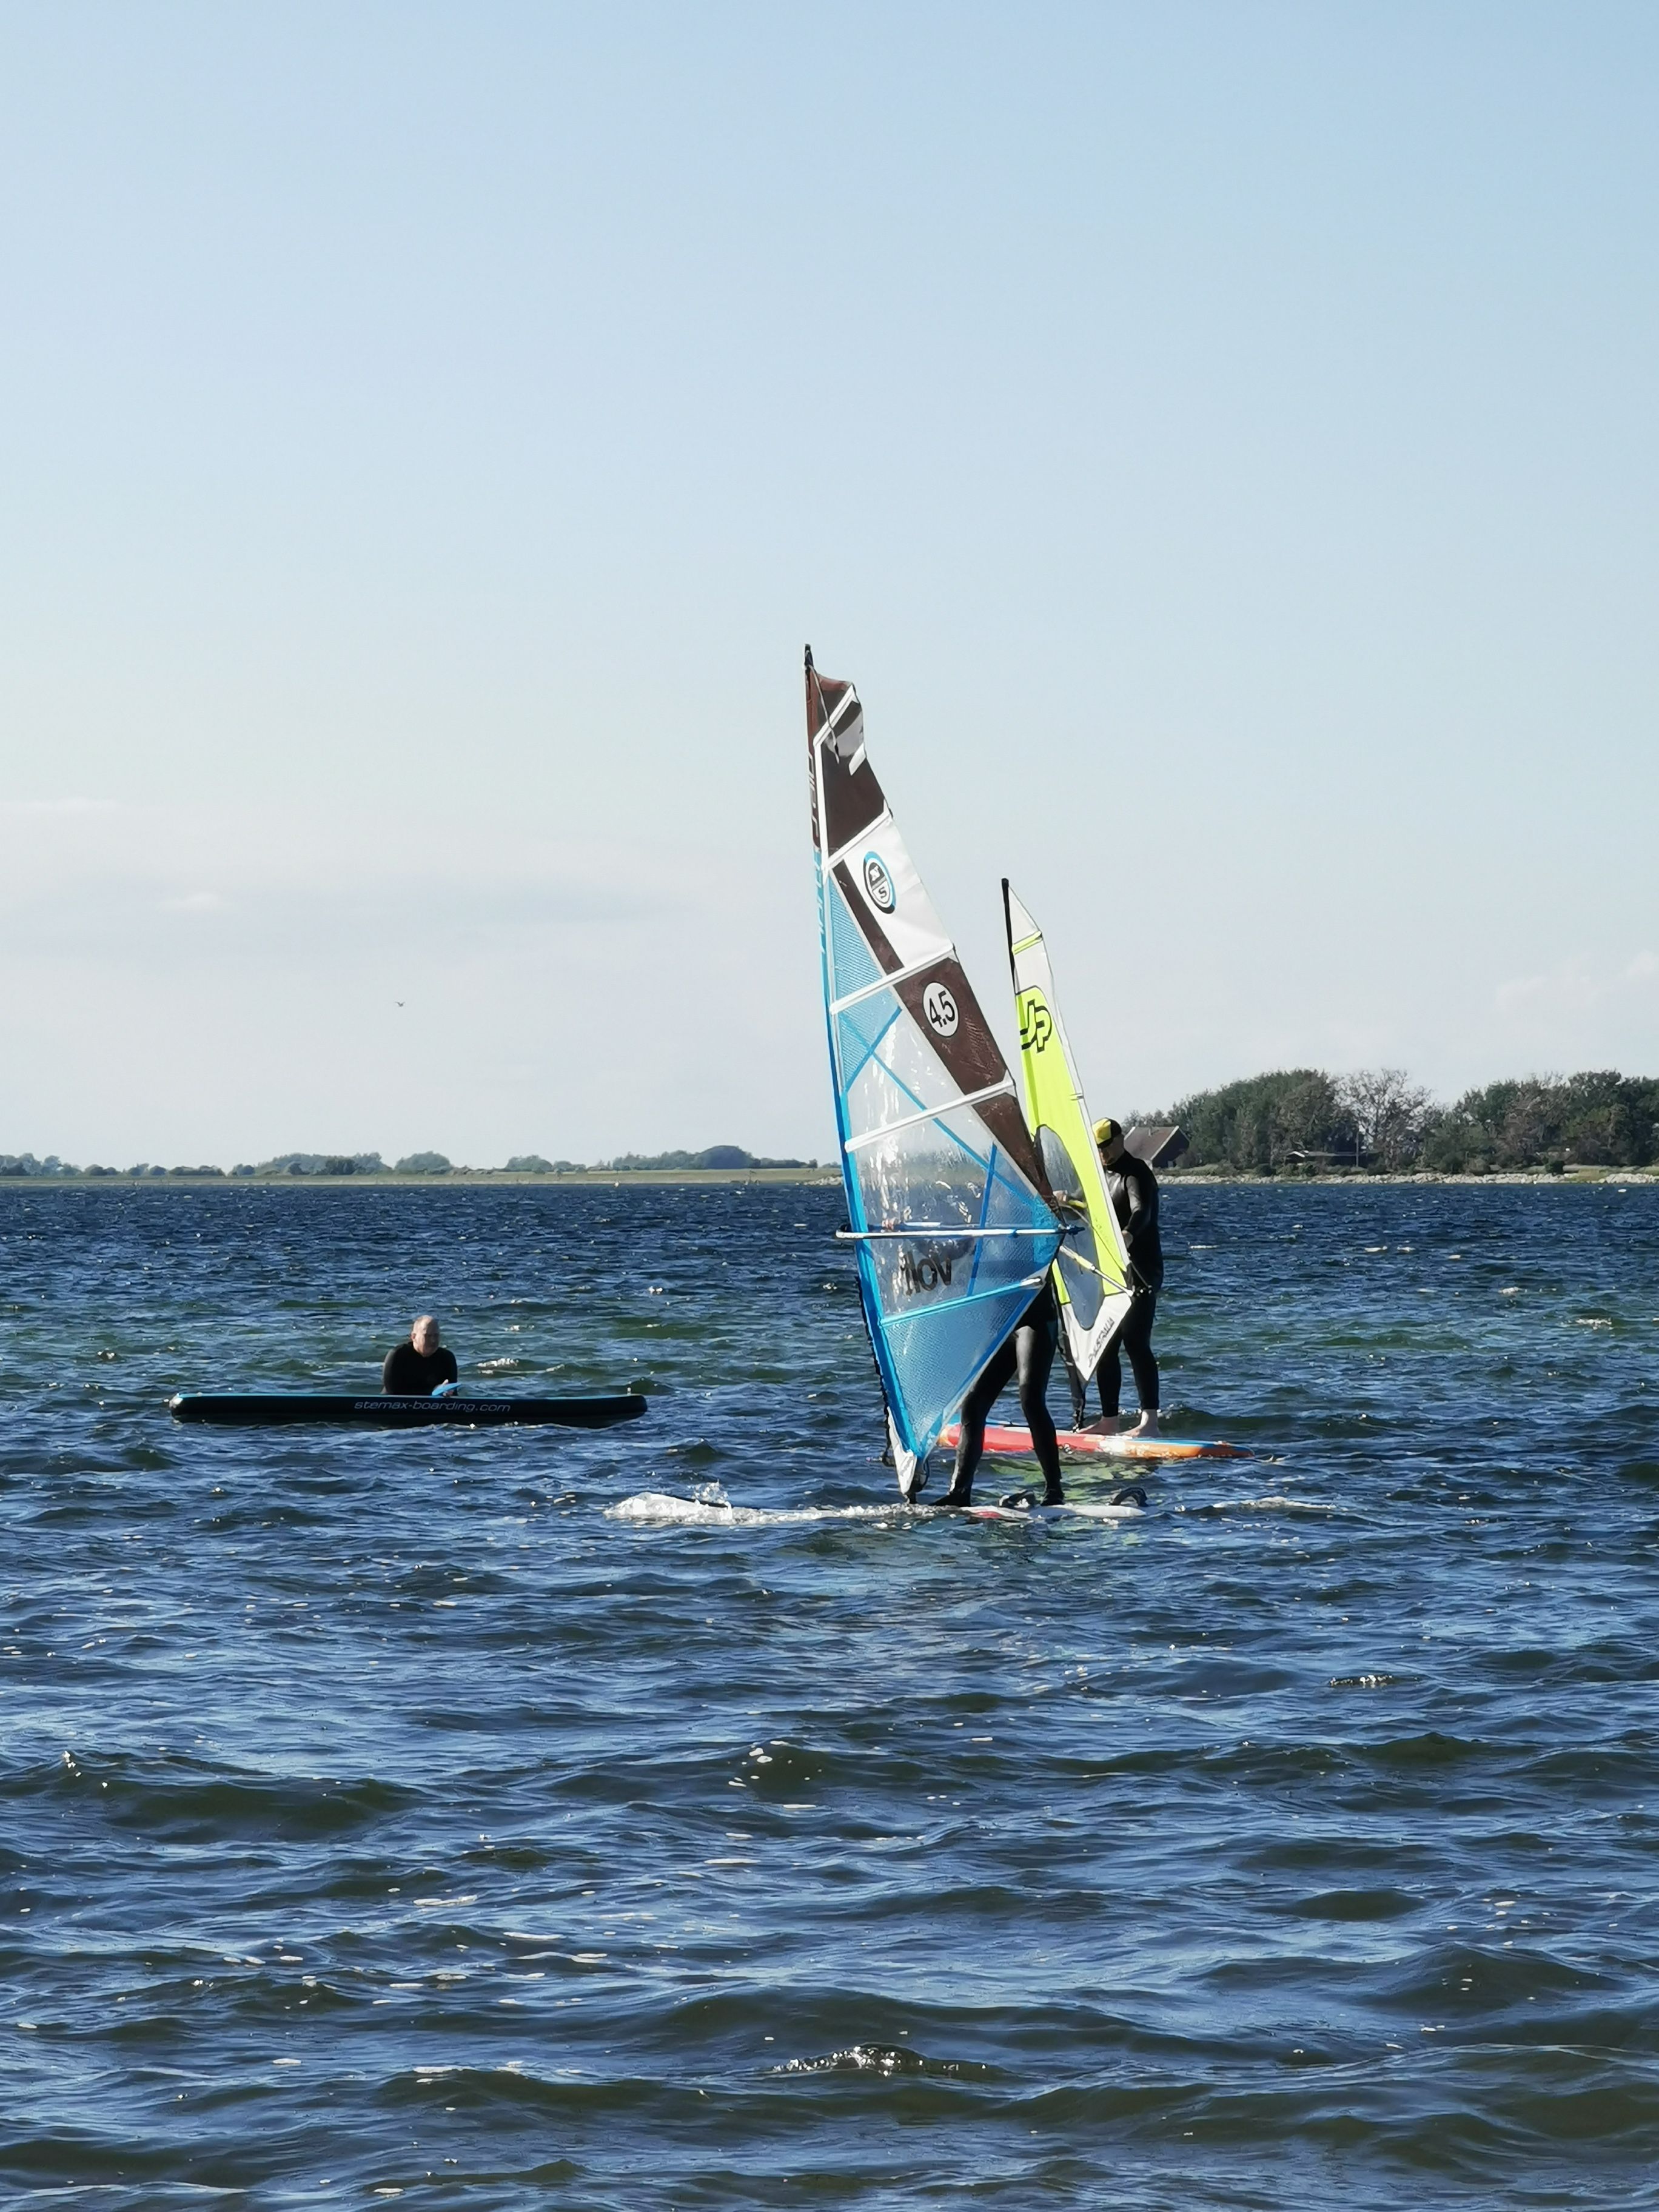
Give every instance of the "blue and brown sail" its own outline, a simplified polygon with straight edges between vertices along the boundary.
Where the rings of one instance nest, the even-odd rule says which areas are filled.
[[[925,1460],[965,1395],[1040,1287],[1060,1244],[1060,1231],[1011,1073],[917,872],[867,756],[862,708],[852,684],[820,675],[806,655],[806,708],[825,1009],[842,1176],[865,1316],[885,1395],[902,1492],[914,1496],[925,1479]]]

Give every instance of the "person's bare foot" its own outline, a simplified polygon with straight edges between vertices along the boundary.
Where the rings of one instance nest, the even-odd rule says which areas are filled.
[[[1154,1439],[1161,1436],[1158,1411],[1142,1412],[1139,1422],[1131,1429],[1130,1433],[1141,1438]]]

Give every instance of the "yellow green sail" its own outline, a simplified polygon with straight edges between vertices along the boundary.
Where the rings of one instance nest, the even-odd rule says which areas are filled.
[[[1022,1084],[1025,1115],[1063,1219],[1076,1225],[1063,1241],[1054,1266],[1054,1278],[1070,1364],[1086,1381],[1127,1315],[1131,1300],[1127,1258],[1093,1138],[1092,1125],[1062,1024],[1042,933],[1004,879],[1005,911],[1020,1036]]]

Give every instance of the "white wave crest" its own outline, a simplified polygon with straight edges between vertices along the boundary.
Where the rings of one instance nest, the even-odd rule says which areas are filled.
[[[1280,1494],[1270,1494],[1261,1497],[1214,1500],[1178,1506],[1176,1510],[1191,1514],[1236,1511],[1270,1511],[1279,1510],[1328,1514],[1337,1509],[1327,1501],[1293,1498]]]
[[[721,1493],[717,1500],[704,1492],[692,1498],[658,1492],[639,1493],[605,1509],[606,1517],[635,1524],[730,1527],[763,1527],[834,1522],[890,1522],[910,1516],[910,1510],[896,1499],[887,1506],[806,1507],[793,1509],[760,1509],[732,1505]]]

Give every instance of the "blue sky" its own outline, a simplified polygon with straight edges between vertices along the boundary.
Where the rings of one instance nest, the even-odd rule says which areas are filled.
[[[998,878],[1007,872],[1048,933],[1070,1030],[1098,1111],[1164,1105],[1191,1087],[1281,1064],[1402,1064],[1441,1091],[1528,1069],[1659,1068],[1655,757],[1659,16],[1645,7],[195,6],[0,8],[0,1150],[227,1163],[287,1147],[439,1149],[476,1161],[726,1141],[822,1156],[832,1143],[806,838],[799,647],[860,685],[875,758],[921,870],[993,1011],[1005,997]]]

